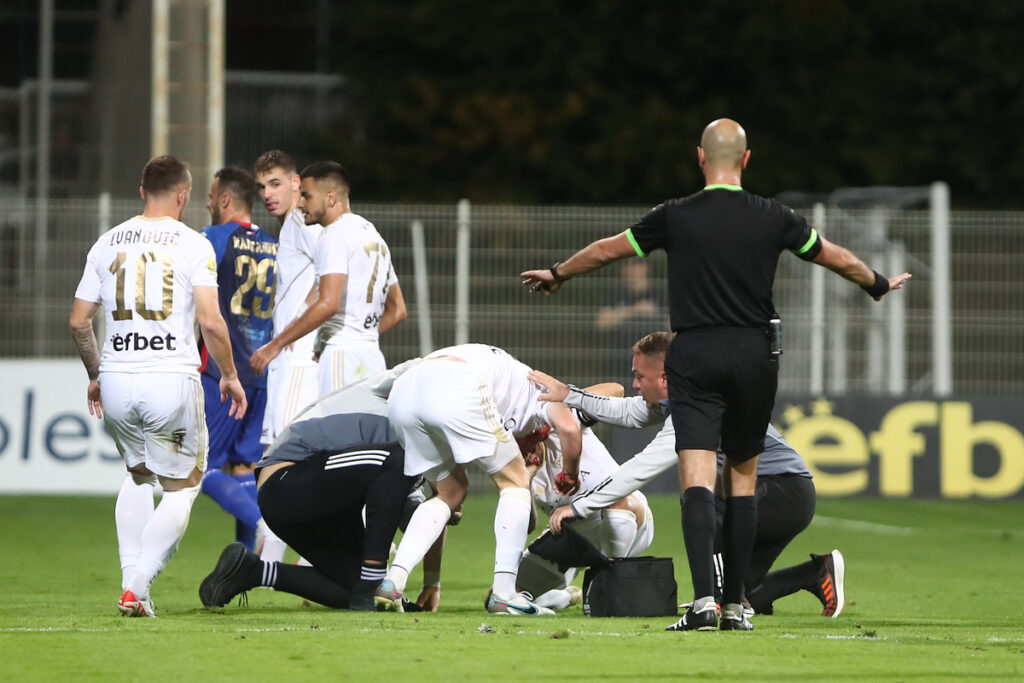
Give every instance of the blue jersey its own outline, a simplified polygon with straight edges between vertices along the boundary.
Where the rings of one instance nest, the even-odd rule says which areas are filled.
[[[218,293],[221,312],[226,322],[230,337],[235,365],[241,382],[245,387],[266,388],[266,375],[256,376],[249,367],[249,359],[253,352],[269,341],[273,335],[273,315],[275,287],[277,240],[253,224],[229,222],[204,228],[201,233],[213,244],[217,262]],[[204,350],[202,372],[215,379],[220,379],[220,370]]]

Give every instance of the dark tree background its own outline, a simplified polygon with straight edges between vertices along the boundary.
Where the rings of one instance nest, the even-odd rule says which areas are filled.
[[[745,181],[749,189],[770,195],[787,190],[827,191],[844,185],[925,185],[936,179],[949,181],[956,206],[1018,207],[1024,176],[1019,136],[1024,120],[1024,52],[1019,34],[1024,24],[1024,2],[929,0],[773,0],[705,3],[597,0],[548,2],[437,0],[411,3],[353,0],[330,4],[329,68],[345,75],[354,107],[351,123],[326,141],[327,153],[354,168],[363,198],[450,201],[464,195],[476,201],[651,203],[699,188],[694,148],[705,123],[725,115],[745,125],[754,157]]]
[[[474,200],[551,203],[648,204],[695,190],[701,182],[693,153],[703,126],[716,117],[729,116],[745,125],[754,155],[745,185],[769,196],[788,190],[828,191],[841,186],[925,185],[937,179],[949,182],[956,207],[1019,208],[1024,180],[1020,134],[1024,124],[1024,0],[733,0],[722,2],[610,0],[227,0],[227,64],[230,69],[333,72],[345,76],[347,117],[328,131],[309,131],[325,156],[341,160],[354,174],[360,199],[450,201],[464,196]],[[4,61],[0,84],[13,87],[36,74],[39,4],[34,0],[4,0],[0,5],[0,44]],[[55,74],[62,78],[88,77],[92,16],[100,8],[149,0],[55,0],[60,22],[55,37]]]

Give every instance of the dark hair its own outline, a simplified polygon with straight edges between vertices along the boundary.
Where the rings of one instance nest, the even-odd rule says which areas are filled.
[[[663,362],[675,333],[664,331],[659,331],[646,335],[635,343],[632,348],[632,352],[637,355],[642,355],[648,357],[660,357]]]
[[[275,149],[266,152],[260,155],[255,162],[253,168],[253,174],[257,176],[269,173],[276,169],[280,169],[289,175],[295,174],[297,169],[294,159],[286,153],[280,150]]]
[[[163,155],[152,158],[145,166],[142,172],[141,185],[147,195],[159,195],[175,190],[180,186],[191,187],[191,179],[188,164],[170,155]]]
[[[322,180],[326,179],[344,188],[347,193],[350,189],[350,178],[348,173],[339,163],[332,161],[322,161],[311,164],[303,169],[300,175],[301,179],[310,178],[317,180]]]
[[[218,192],[231,194],[234,201],[244,206],[247,211],[251,211],[257,192],[257,188],[255,180],[249,172],[239,167],[231,166],[220,169],[214,176],[218,181]]]

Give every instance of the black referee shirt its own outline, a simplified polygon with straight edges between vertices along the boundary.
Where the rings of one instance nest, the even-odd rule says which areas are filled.
[[[638,255],[645,256],[656,249],[664,249],[668,255],[669,296],[673,332],[703,327],[766,327],[774,312],[772,289],[780,252],[788,249],[804,260],[812,260],[821,250],[820,238],[804,219],[779,202],[752,194],[735,185],[709,185],[699,192],[684,198],[668,200],[654,209],[628,230],[627,235]]]

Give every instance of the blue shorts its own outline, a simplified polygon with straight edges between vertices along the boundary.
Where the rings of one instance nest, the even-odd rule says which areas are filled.
[[[267,399],[266,389],[245,388],[248,407],[242,419],[237,420],[228,415],[231,404],[230,399],[225,403],[220,402],[219,382],[204,374],[201,378],[205,396],[205,410],[209,436],[209,453],[207,470],[220,469],[227,463],[240,463],[251,464],[259,461],[262,456],[264,447],[260,442],[263,420]]]

